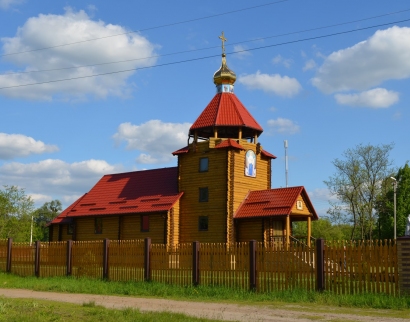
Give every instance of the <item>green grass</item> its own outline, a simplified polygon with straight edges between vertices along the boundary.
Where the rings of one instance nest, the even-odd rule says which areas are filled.
[[[289,303],[326,305],[342,307],[406,310],[410,310],[410,296],[400,296],[396,297],[383,294],[369,294],[339,295],[328,292],[321,293],[313,291],[300,290],[276,291],[268,293],[261,293],[231,289],[224,287],[197,286],[199,287],[184,287],[153,282],[116,282],[93,279],[66,277],[43,278],[27,277],[20,277],[0,272],[0,288],[18,288],[42,291],[113,295],[147,297],[163,298],[181,300],[234,303],[257,304]]]
[[[165,312],[141,312],[131,308],[120,310],[107,309],[97,305],[93,302],[85,303],[82,306],[73,304],[40,300],[22,299],[9,299],[0,297],[0,322],[29,322],[67,321],[106,322],[124,322],[133,321],[150,322],[154,321],[163,322],[189,321],[196,322],[210,322],[219,320],[213,320],[201,318],[194,318],[181,314]]]

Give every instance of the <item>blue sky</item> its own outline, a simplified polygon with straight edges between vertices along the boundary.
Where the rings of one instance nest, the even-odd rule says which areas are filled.
[[[171,152],[186,145],[187,130],[216,93],[212,78],[221,63],[220,33],[225,32],[228,65],[238,76],[234,92],[265,130],[259,140],[264,148],[279,157],[273,161],[272,187],[285,187],[284,140],[289,142],[289,184],[305,186],[319,214],[325,214],[330,196],[323,182],[334,172],[331,162],[346,150],[360,144],[396,144],[390,155],[396,167],[403,166],[409,158],[410,145],[408,141],[410,56],[410,4],[406,1],[325,0],[251,1],[120,1],[112,2],[0,0],[0,185],[18,185],[32,196],[38,206],[53,199],[60,199],[66,207],[94,185],[103,174],[175,166],[176,159]],[[387,25],[322,38],[308,39],[383,24]],[[79,78],[90,75],[125,71],[104,76]],[[69,78],[76,79],[62,82],[49,82]],[[20,85],[45,82],[31,87]]]

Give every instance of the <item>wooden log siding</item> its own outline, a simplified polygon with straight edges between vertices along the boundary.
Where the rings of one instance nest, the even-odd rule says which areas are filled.
[[[179,219],[180,213],[179,200],[178,200],[171,209],[168,213],[167,226],[167,245],[171,247],[173,247],[179,243]]]
[[[227,238],[226,243],[232,243],[236,241],[236,231],[233,218],[234,212],[234,189],[235,183],[234,176],[235,168],[234,170],[235,165],[234,158],[234,150],[228,150],[227,153],[227,209],[226,214],[227,212]]]
[[[63,224],[65,225],[59,225],[60,227],[60,241],[65,241],[72,240],[73,238],[73,234],[68,234],[68,224]]]
[[[253,219],[246,219],[238,220],[238,237],[237,235],[238,242],[245,242],[251,240],[255,240],[259,242],[260,242],[264,241],[263,220],[264,219],[259,218],[255,218]]]
[[[234,183],[233,187],[234,191],[233,196],[233,211],[235,212],[238,208],[250,190],[261,190],[270,189],[270,159],[265,157],[260,154],[256,154],[256,144],[250,143],[245,141],[241,141],[240,144],[244,147],[244,151],[235,150],[233,163],[234,173],[233,179]],[[253,150],[256,155],[256,177],[248,177],[244,175],[245,159],[246,150]]]
[[[201,242],[226,242],[227,236],[226,201],[227,203],[227,153],[225,149],[208,149],[208,142],[198,142],[196,150],[179,156],[179,172],[180,188],[184,193],[180,201],[180,243],[191,242],[197,240]],[[208,216],[208,231],[199,231],[198,226],[198,216]],[[207,172],[199,172],[199,159],[207,156],[209,160],[209,167]],[[199,188],[208,187],[208,202],[199,202]]]
[[[292,209],[292,211],[291,209],[292,214],[303,215],[311,215],[310,211],[308,208],[304,199],[300,194],[297,199],[297,201],[301,201],[302,203],[302,209],[298,209],[297,207],[297,203],[296,202]]]
[[[129,215],[124,215],[121,222],[122,226],[120,232],[121,230],[121,239],[124,240],[139,239],[143,239],[147,237],[151,237],[152,243],[164,243],[164,231],[166,228],[166,218],[167,213],[164,212],[160,213],[152,213]],[[149,231],[141,231],[141,216],[148,215],[149,217]]]
[[[95,234],[95,217],[83,217],[76,218],[76,240],[82,241],[97,240],[101,240],[105,238],[117,240],[118,236],[118,217],[116,216],[104,217],[106,216],[101,216],[102,220],[102,234]]]
[[[51,234],[52,240],[50,241],[59,241],[59,233],[60,225],[58,224],[53,224],[51,227]]]

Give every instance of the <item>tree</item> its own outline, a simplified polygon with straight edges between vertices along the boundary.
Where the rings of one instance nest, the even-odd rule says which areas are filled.
[[[26,195],[24,189],[21,189],[15,186],[4,186],[4,190],[0,190],[0,239],[11,237],[16,241],[28,241],[30,237],[31,216],[33,209],[34,203],[30,197]]]
[[[34,216],[34,220],[36,224],[36,230],[35,235],[37,240],[45,241],[49,241],[49,230],[47,224],[59,214],[62,210],[62,203],[58,200],[54,200],[44,203],[41,207],[35,210],[33,214]]]
[[[347,224],[332,224],[329,218],[322,218],[316,221],[312,221],[312,236],[316,238],[323,238],[327,240],[345,240],[350,238],[350,230],[351,226]],[[292,226],[292,231],[293,235],[298,236],[302,236],[306,235],[307,228],[307,224],[304,220],[299,222],[294,222]]]
[[[383,189],[382,194],[378,197],[376,205],[376,212],[378,216],[378,227],[376,227],[375,233],[382,239],[394,237],[394,194],[390,177],[386,177],[382,184]],[[404,236],[407,223],[407,218],[410,214],[410,167],[408,161],[404,166],[399,169],[396,175],[394,175],[397,181],[396,202],[396,214],[397,236]]]
[[[343,154],[343,159],[336,159],[332,162],[336,171],[334,175],[324,182],[332,194],[337,197],[338,201],[330,203],[332,207],[327,211],[332,221],[339,223],[352,223],[351,239],[358,237],[362,239],[368,238],[371,239],[376,222],[375,209],[377,197],[381,194],[383,189],[382,182],[394,172],[391,168],[392,163],[389,159],[389,154],[393,147],[393,144],[378,145],[376,146],[359,144],[355,148],[346,150]]]

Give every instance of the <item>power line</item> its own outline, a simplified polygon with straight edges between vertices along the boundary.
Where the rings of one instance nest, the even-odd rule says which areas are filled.
[[[66,46],[87,42],[92,41],[125,35],[133,33],[151,30],[163,28],[178,25],[212,18],[216,17],[245,11],[277,4],[290,1],[291,0],[279,0],[277,1],[263,4],[236,10],[226,12],[218,14],[201,17],[167,24],[141,29],[113,35],[95,38],[64,44],[46,47],[29,50],[25,51],[6,54],[0,55],[0,57],[15,55],[25,53],[44,50]]]
[[[134,71],[145,69],[161,67],[172,65],[179,64],[201,60],[218,57],[221,55],[219,54],[214,55],[204,56],[202,57],[184,60],[156,65],[123,70],[109,72],[97,74],[68,78],[48,81],[33,83],[1,87],[0,86],[0,90],[12,88],[24,87],[44,84],[60,82],[102,76]],[[284,42],[282,43],[262,46],[249,49],[239,50],[226,53],[229,54],[235,54],[239,53],[252,51],[274,47],[307,41],[330,37],[374,28],[383,26],[405,22],[410,21],[410,18],[403,20],[381,24],[360,28],[325,35],[312,37],[291,41]]]
[[[78,66],[57,68],[51,69],[31,71],[16,72],[0,73],[0,75],[28,74],[35,73],[44,72],[65,70],[106,65],[122,63],[134,61],[143,60],[168,56],[186,53],[201,51],[220,47],[219,44],[218,46],[214,46],[196,49],[182,51],[171,53],[140,58],[118,61],[86,65]],[[340,23],[308,29],[275,35],[263,37],[227,44],[227,46],[234,46],[234,45],[252,42],[281,37],[296,34],[325,29],[345,25],[360,22],[396,14],[410,11],[409,9],[402,10],[384,14],[341,23]]]

